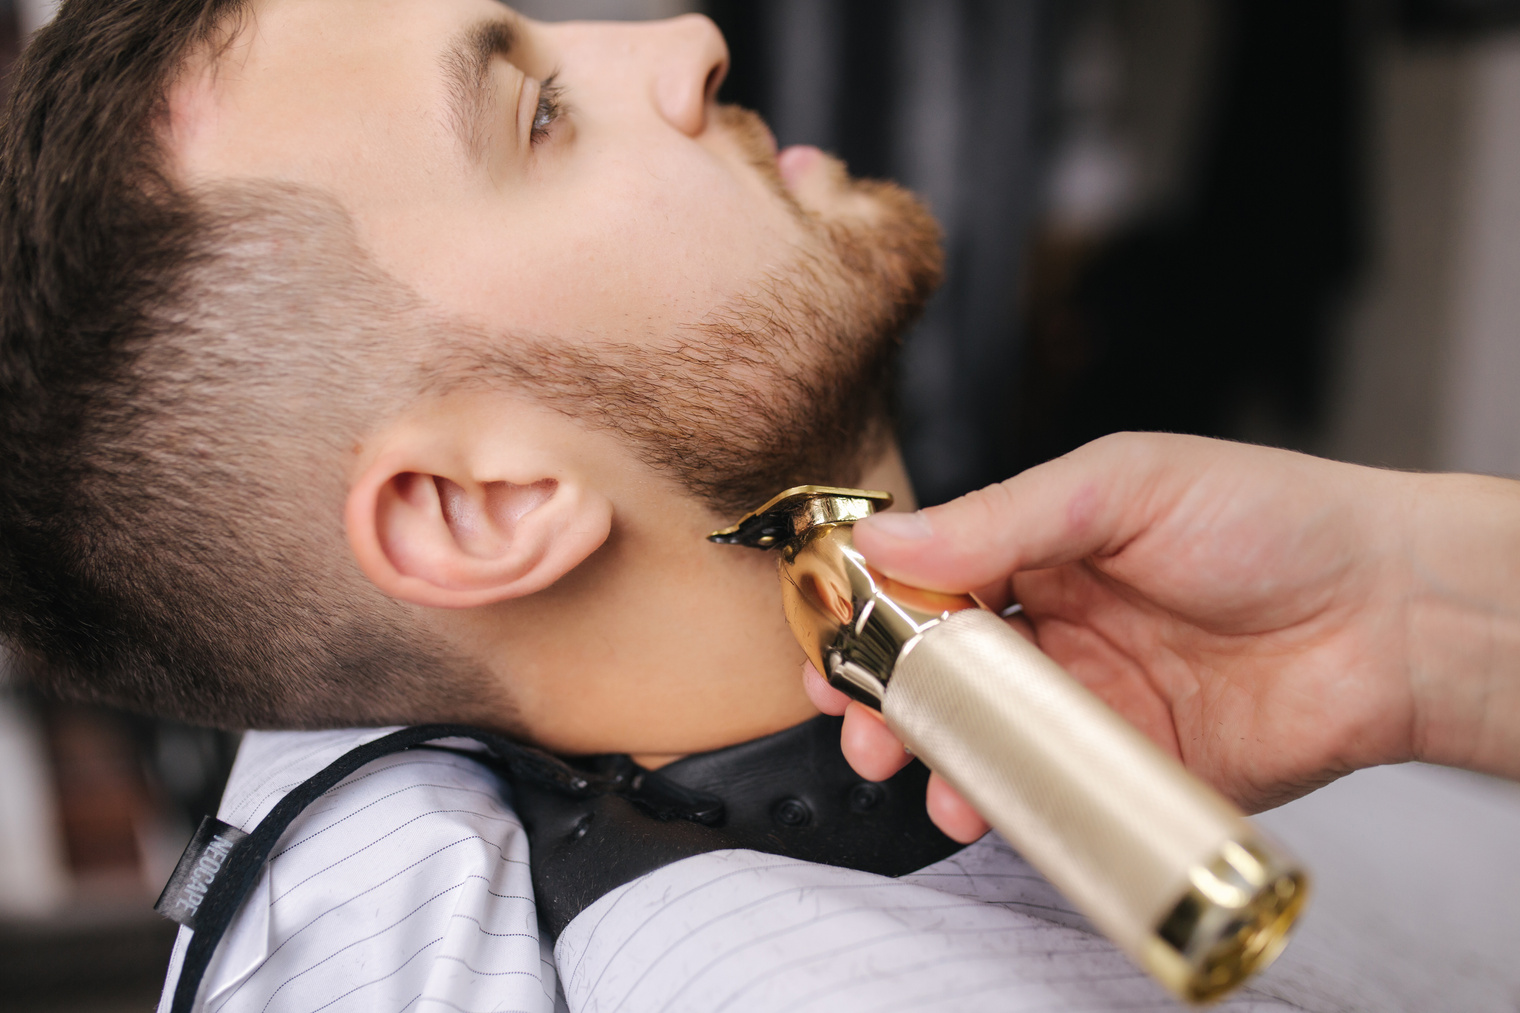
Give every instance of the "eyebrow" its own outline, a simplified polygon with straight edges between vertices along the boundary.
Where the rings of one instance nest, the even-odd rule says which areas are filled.
[[[475,23],[451,40],[441,59],[449,94],[449,117],[451,126],[470,157],[477,161],[483,158],[490,135],[495,94],[490,85],[490,68],[493,57],[509,55],[517,41],[517,32],[511,20],[492,18]]]

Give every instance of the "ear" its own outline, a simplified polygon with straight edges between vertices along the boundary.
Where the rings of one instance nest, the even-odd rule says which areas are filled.
[[[574,477],[524,474],[522,468],[481,469],[455,460],[443,469],[405,453],[382,454],[365,469],[349,494],[346,511],[348,537],[361,569],[377,588],[394,598],[429,607],[467,608],[524,596],[548,587],[591,555],[609,536],[612,510],[609,500]]]

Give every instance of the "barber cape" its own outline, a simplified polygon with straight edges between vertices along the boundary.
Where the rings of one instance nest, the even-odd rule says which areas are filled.
[[[681,857],[568,906],[560,889],[551,906],[535,899],[529,840],[502,775],[461,748],[410,750],[368,762],[309,804],[284,830],[207,967],[196,1008],[220,1013],[464,1011],[780,1011],[826,1010],[1171,1011],[1180,1008],[1082,918],[996,834],[896,878],[747,848],[719,848]],[[1389,897],[1385,913],[1334,900],[1326,885],[1295,941],[1275,966],[1214,1010],[1514,1010],[1520,1000],[1520,978],[1509,959],[1489,959],[1466,948],[1462,966],[1448,966],[1439,918],[1424,931],[1400,929],[1400,899]],[[345,754],[391,730],[246,734],[218,814],[225,824],[250,830],[295,788]],[[1520,805],[1481,811],[1498,848],[1520,843]],[[168,1013],[192,932],[181,928],[159,1010]],[[1490,901],[1495,911],[1520,911],[1520,887],[1510,882]],[[1289,818],[1279,833],[1295,844],[1304,836]],[[1430,790],[1431,799],[1451,799],[1449,784]]]

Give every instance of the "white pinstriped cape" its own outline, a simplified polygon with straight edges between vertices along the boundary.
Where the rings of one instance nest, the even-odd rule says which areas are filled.
[[[995,835],[913,875],[895,879],[748,851],[720,851],[680,861],[613,891],[577,916],[552,949],[540,933],[534,906],[527,839],[495,774],[464,756],[427,750],[395,754],[362,768],[292,822],[208,969],[197,1008],[215,1013],[401,1013],[728,1011],[1170,1011],[1180,1009],[1106,942]],[[387,731],[371,729],[313,733],[251,733],[245,737],[218,815],[249,831],[286,792],[353,747]],[[1223,1011],[1396,1009],[1408,990],[1374,988],[1363,969],[1326,955],[1320,941],[1306,940],[1258,983],[1215,1009]],[[166,1013],[190,931],[182,928],[159,1013]]]

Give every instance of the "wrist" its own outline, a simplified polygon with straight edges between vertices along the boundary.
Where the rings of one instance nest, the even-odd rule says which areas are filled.
[[[1416,759],[1520,778],[1520,482],[1470,475],[1409,476],[1404,544],[1408,682],[1413,703],[1412,752]]]

